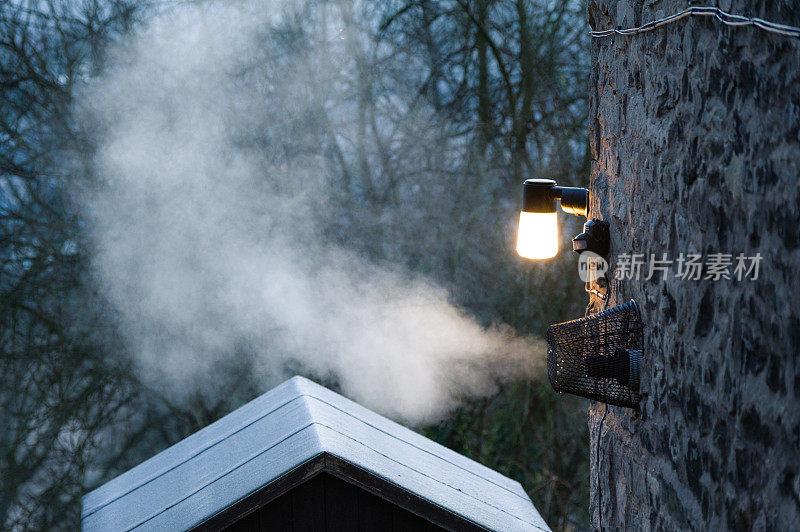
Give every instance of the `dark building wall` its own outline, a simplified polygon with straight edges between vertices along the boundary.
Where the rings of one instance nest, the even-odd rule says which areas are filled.
[[[268,503],[242,519],[224,529],[230,532],[276,532],[283,531],[306,532],[361,531],[367,532],[378,531],[394,532],[417,531],[443,531],[446,530],[376,495],[327,473],[321,473]]]
[[[612,222],[612,273],[622,253],[663,254],[674,260],[682,253],[700,253],[706,262],[712,253],[762,255],[758,280],[686,280],[675,278],[676,264],[667,279],[614,281],[611,305],[636,298],[646,324],[646,359],[643,365],[641,412],[595,404],[590,406],[592,522],[599,529],[792,530],[800,524],[800,107],[800,40],[772,35],[753,28],[729,28],[709,18],[691,18],[636,37],[609,38],[592,41],[590,140],[593,159],[591,180],[593,215]],[[687,1],[589,0],[588,13],[594,29],[635,26],[686,8]],[[719,1],[720,8],[800,26],[800,1]]]

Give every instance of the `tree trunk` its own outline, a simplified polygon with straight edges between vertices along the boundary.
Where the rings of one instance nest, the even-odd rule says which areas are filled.
[[[614,281],[611,306],[635,298],[643,312],[646,349],[641,378],[641,412],[593,403],[590,408],[591,516],[593,529],[677,530],[794,529],[800,521],[800,365],[800,240],[797,227],[800,193],[800,41],[749,27],[727,27],[709,17],[690,17],[638,36],[597,39],[592,42],[590,137],[592,156],[592,215],[612,223],[612,276],[621,254],[643,253],[649,265],[651,254],[677,261],[682,254],[697,253],[707,265],[716,253],[731,254],[730,279],[681,280],[676,261],[663,281],[661,274],[646,282],[647,267],[640,279]],[[636,26],[685,9],[685,1],[590,0],[589,15],[593,29]],[[735,0],[720,4],[732,11],[798,26],[800,15],[785,2]],[[758,279],[737,280],[734,270],[738,255],[762,257]]]

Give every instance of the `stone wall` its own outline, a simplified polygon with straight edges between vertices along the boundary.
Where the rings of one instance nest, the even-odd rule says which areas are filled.
[[[689,18],[637,37],[608,38],[592,42],[590,138],[593,160],[591,180],[593,215],[612,223],[612,273],[623,253],[665,254],[676,260],[681,253],[728,254],[762,255],[758,280],[686,280],[674,277],[676,264],[667,278],[613,281],[611,306],[633,298],[640,304],[646,326],[646,357],[642,370],[641,412],[594,403],[590,406],[592,522],[595,529],[736,530],[798,530],[800,516],[800,40],[776,36],[751,28],[730,28],[710,19]],[[686,1],[590,0],[587,8],[594,29],[634,26],[685,9]],[[734,11],[800,26],[800,0],[721,1],[707,3]]]

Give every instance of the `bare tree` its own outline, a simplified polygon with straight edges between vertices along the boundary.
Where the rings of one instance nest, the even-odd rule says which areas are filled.
[[[99,60],[100,48],[112,29],[121,30],[129,23],[134,8],[126,2],[11,1],[0,5],[0,139],[0,374],[0,467],[3,479],[0,491],[0,528],[27,529],[73,528],[78,516],[85,475],[97,451],[97,435],[106,430],[129,399],[114,363],[103,359],[110,341],[98,327],[87,327],[94,314],[84,306],[93,299],[85,284],[85,254],[82,248],[80,223],[69,201],[68,186],[82,174],[81,162],[74,157],[74,147],[81,142],[69,124],[70,86]]]
[[[243,125],[242,141],[269,147],[270,165],[313,155],[326,164],[319,211],[328,238],[379,262],[390,262],[432,277],[449,288],[454,298],[486,324],[507,323],[524,333],[541,333],[556,311],[579,313],[580,287],[566,280],[569,257],[548,265],[524,266],[510,253],[520,180],[531,175],[578,181],[588,167],[584,135],[587,73],[584,17],[577,2],[542,2],[535,0],[421,0],[363,3],[346,0],[306,0],[289,4],[283,26],[269,29],[262,50],[253,50],[253,67],[241,76],[296,76],[264,122]],[[248,374],[248,347],[218,371],[227,394],[204,395],[201,390],[179,405],[138,380],[119,339],[114,312],[92,284],[84,222],[70,200],[70,189],[92,178],[92,140],[71,114],[73,86],[103,69],[104,49],[141,21],[150,5],[132,0],[16,0],[0,4],[0,302],[0,529],[77,528],[82,493],[223,415],[259,391]],[[561,529],[586,522],[586,443],[580,402],[556,401],[544,382],[517,383],[492,398],[468,402],[450,419],[428,430],[428,435],[523,482],[550,523]]]
[[[330,155],[327,205],[319,210],[331,238],[376,260],[403,264],[413,271],[426,273],[448,287],[456,300],[487,324],[503,322],[536,334],[559,316],[580,314],[580,285],[570,282],[569,255],[551,265],[525,266],[509,253],[513,232],[508,229],[517,215],[519,183],[527,176],[553,177],[578,184],[588,172],[588,156],[585,143],[587,54],[584,16],[578,3],[485,0],[436,2],[414,1],[356,9],[351,1],[322,2],[294,19],[296,43],[290,64],[307,69],[302,79],[316,79],[326,91],[303,93],[318,129],[309,146],[323,146]],[[467,402],[454,418],[429,430],[431,436],[521,480],[553,527],[566,529],[586,523],[587,508],[585,403],[556,399],[545,382],[535,380],[516,384],[492,398]],[[325,54],[338,46],[347,50],[331,58]],[[330,32],[331,19],[340,22],[340,33]],[[336,66],[331,70],[318,63],[320,57]]]

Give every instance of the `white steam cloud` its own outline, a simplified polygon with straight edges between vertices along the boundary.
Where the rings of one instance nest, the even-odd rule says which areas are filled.
[[[305,149],[290,154],[285,147],[304,142],[302,129],[283,129],[288,117],[298,125],[305,111],[318,105],[315,91],[334,91],[342,52],[332,49],[314,63],[314,78],[297,66],[271,42],[270,29],[280,25],[287,3],[223,3],[183,9],[157,18],[114,52],[104,75],[89,82],[78,98],[97,146],[96,169],[100,184],[85,198],[95,244],[94,267],[101,286],[118,310],[125,335],[144,375],[177,394],[203,381],[211,394],[219,361],[253,352],[253,364],[266,390],[297,366],[321,376],[335,377],[349,396],[371,408],[414,424],[438,418],[465,395],[490,393],[498,381],[528,374],[543,355],[540,343],[516,338],[508,330],[486,330],[448,302],[447,293],[423,279],[384,265],[371,264],[354,253],[325,242],[319,223],[328,171],[321,155]],[[334,80],[329,87],[319,87],[319,79]],[[335,21],[330,30],[338,38]]]

